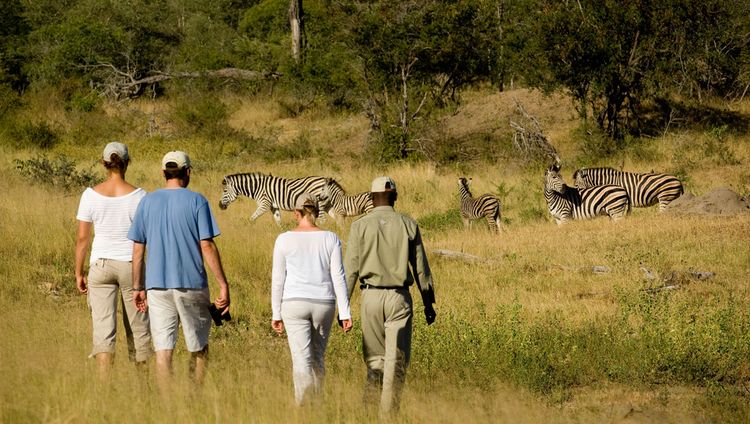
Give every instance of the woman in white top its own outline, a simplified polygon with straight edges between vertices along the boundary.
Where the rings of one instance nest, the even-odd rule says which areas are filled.
[[[152,353],[148,315],[137,311],[133,303],[132,282],[132,256],[133,242],[126,237],[139,201],[146,195],[145,191],[126,182],[125,175],[130,160],[127,147],[120,142],[111,142],[105,147],[102,157],[102,163],[107,172],[107,180],[83,192],[77,214],[78,225],[75,260],[75,272],[77,289],[83,294],[87,294],[93,322],[93,349],[91,355],[96,358],[101,378],[106,377],[114,358],[116,333],[118,290],[121,294],[120,304],[123,308],[123,322],[126,333],[130,360],[139,363],[146,361]],[[91,237],[93,225],[94,237],[91,247],[88,276],[83,268]]]
[[[315,225],[319,210],[315,200],[306,194],[299,197],[295,206],[294,216],[298,224],[294,230],[280,234],[275,243],[273,258],[272,285],[272,327],[279,335],[286,329],[292,360],[296,404],[301,405],[305,400],[308,389],[317,394],[321,392],[325,372],[324,361],[325,350],[336,309],[338,305],[339,319],[344,332],[348,332],[352,326],[352,322],[341,252],[341,242],[335,233],[322,230]]]

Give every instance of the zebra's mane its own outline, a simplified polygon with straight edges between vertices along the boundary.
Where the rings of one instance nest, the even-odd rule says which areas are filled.
[[[345,189],[336,179],[332,178],[328,178],[328,184],[336,187],[345,193],[347,193],[347,191]]]
[[[259,172],[250,172],[248,173],[237,173],[228,175],[224,178],[235,178],[243,176],[252,176],[250,175],[259,176],[271,176],[271,174],[266,174]]]
[[[468,193],[469,198],[474,199],[473,193],[471,191],[469,187],[470,179],[464,177],[460,177],[459,180],[463,189]],[[460,197],[460,192],[459,195]]]

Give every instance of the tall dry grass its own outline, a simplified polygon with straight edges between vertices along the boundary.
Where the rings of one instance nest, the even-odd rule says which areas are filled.
[[[547,217],[541,193],[542,170],[510,163],[483,164],[467,168],[437,168],[429,164],[381,165],[357,162],[351,154],[323,161],[318,157],[269,164],[251,155],[221,155],[222,148],[195,140],[126,138],[134,158],[128,180],[151,191],[160,187],[159,158],[168,149],[188,150],[196,166],[191,188],[208,196],[223,234],[217,240],[232,289],[232,324],[212,330],[210,375],[202,390],[195,392],[187,382],[186,353],[178,346],[175,366],[179,389],[170,398],[159,397],[151,374],[140,374],[127,363],[123,337],[119,335],[115,369],[110,384],[96,382],[94,362],[89,358],[91,322],[84,298],[75,292],[73,274],[75,214],[80,193],[63,193],[22,179],[14,170],[14,158],[26,158],[31,152],[0,147],[0,236],[0,274],[3,278],[0,360],[0,422],[164,422],[369,422],[377,419],[361,408],[361,389],[364,379],[359,326],[348,336],[335,330],[328,350],[326,400],[317,407],[294,408],[287,340],[274,335],[269,327],[271,251],[278,232],[292,227],[291,215],[282,212],[282,230],[268,214],[250,222],[256,203],[244,197],[222,212],[217,207],[223,174],[258,171],[286,176],[327,175],[337,178],[350,192],[366,191],[373,176],[388,173],[400,184],[397,208],[416,218],[422,227],[437,287],[437,323],[427,328],[417,299],[413,354],[399,422],[595,422],[634,419],[659,422],[744,421],[750,416],[744,385],[750,377],[750,283],[750,217],[676,217],[657,214],[654,209],[638,210],[617,224],[601,219],[558,227]],[[673,134],[625,158],[634,168],[676,169],[688,165],[688,189],[698,194],[724,184],[743,194],[750,192],[746,168],[750,155],[746,136],[731,135],[726,142],[739,163],[717,163],[717,158],[702,156],[704,135]],[[457,177],[472,176],[474,193],[500,193],[504,203],[504,226],[500,235],[489,234],[482,221],[465,231],[458,217]],[[351,145],[363,134],[352,129],[351,118],[309,117],[279,121],[274,113],[259,116],[292,133],[321,124],[308,142],[335,146],[341,136]],[[677,290],[656,290],[667,282],[647,279],[641,267],[664,277],[675,271],[712,271],[716,277],[706,281],[676,280]],[[56,147],[85,166],[92,166],[103,143],[90,140]],[[438,256],[436,248],[476,255],[483,260],[471,262]],[[571,159],[578,150],[568,131],[554,130]],[[231,125],[263,125],[251,117],[257,109],[247,105],[248,115],[233,116]],[[494,119],[482,106],[457,126]],[[349,231],[330,220],[324,225],[346,239]],[[477,96],[475,102],[509,102],[507,98]],[[607,267],[607,273],[592,273],[592,266]],[[565,110],[566,104],[551,100],[555,110]],[[356,316],[360,297],[356,292],[352,300]],[[535,100],[538,113],[545,107],[543,100]]]

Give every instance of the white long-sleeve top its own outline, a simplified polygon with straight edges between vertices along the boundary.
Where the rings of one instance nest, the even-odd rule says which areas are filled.
[[[272,277],[272,320],[281,320],[281,302],[287,300],[303,300],[337,304],[340,320],[350,319],[351,315],[341,251],[341,241],[335,233],[328,231],[289,231],[278,235],[274,247]]]

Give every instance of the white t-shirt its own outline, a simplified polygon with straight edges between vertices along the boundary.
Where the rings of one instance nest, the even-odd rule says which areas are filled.
[[[110,197],[99,194],[91,188],[87,188],[81,197],[76,218],[80,221],[92,222],[94,227],[94,237],[91,249],[90,263],[94,263],[99,258],[123,261],[132,261],[133,242],[127,238],[127,234],[139,203],[146,194],[140,187],[125,196]]]
[[[281,320],[281,300],[307,300],[337,303],[340,319],[351,319],[351,314],[341,252],[341,241],[335,233],[328,231],[319,231],[301,232],[289,231],[279,235],[274,245],[272,280],[272,312],[274,320]]]

